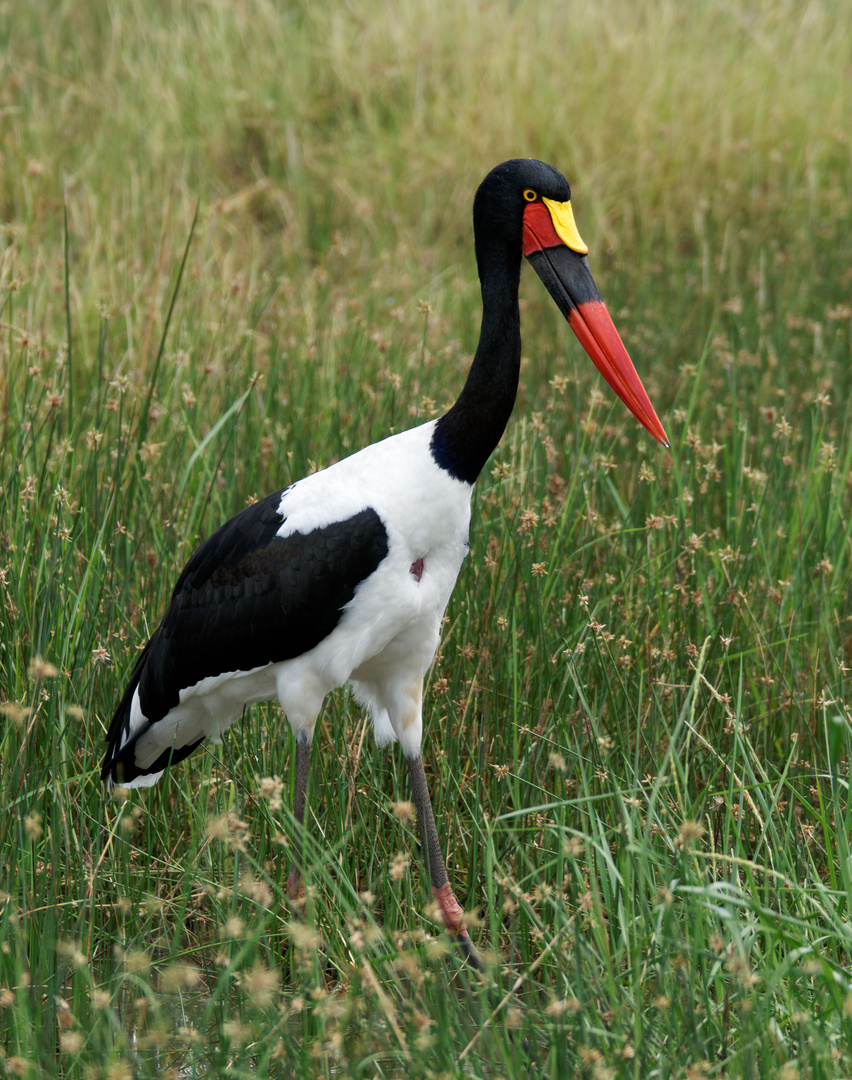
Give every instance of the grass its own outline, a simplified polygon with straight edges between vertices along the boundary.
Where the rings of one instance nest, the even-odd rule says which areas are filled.
[[[171,1076],[527,1077],[530,1046],[544,1076],[840,1078],[852,1070],[849,909],[850,438],[850,35],[841,3],[532,5],[355,2],[329,11],[297,4],[40,4],[0,6],[0,591],[0,852],[0,1055],[8,1076],[104,1078]],[[299,920],[285,904],[293,744],[275,707],[253,707],[220,746],[197,753],[149,792],[108,796],[97,779],[105,728],[138,650],[158,621],[180,568],[199,540],[249,500],[443,408],[459,388],[477,337],[478,302],[469,221],[474,186],[494,163],[519,153],[543,157],[567,172],[594,274],[674,444],[663,454],[607,394],[532,274],[522,281],[525,362],[516,416],[476,491],[473,538],[428,686],[424,754],[456,892],[480,920],[473,934],[492,959],[484,982],[462,970],[428,913],[401,755],[375,751],[362,713],[344,692],[330,699],[318,733],[309,800],[308,912]]]

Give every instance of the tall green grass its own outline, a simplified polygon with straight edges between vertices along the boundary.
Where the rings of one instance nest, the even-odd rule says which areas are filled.
[[[167,2],[113,6],[68,2],[0,8],[0,592],[0,1034],[4,1071],[22,1077],[275,1076],[530,1076],[649,1077],[840,1077],[850,1072],[849,895],[850,441],[850,24],[841,3],[513,5],[366,2],[339,6]],[[197,753],[149,792],[108,795],[97,780],[105,729],[139,649],[159,619],[179,570],[199,540],[248,501],[442,409],[460,388],[479,327],[469,216],[474,186],[494,163],[519,153],[543,157],[567,172],[596,279],[673,440],[664,454],[609,397],[533,276],[522,284],[524,360],[517,414],[476,491],[472,542],[428,685],[424,753],[452,877],[491,963],[485,980],[466,973],[430,915],[400,754],[375,751],[365,717],[344,691],[330,699],[318,731],[311,784],[304,915],[286,905],[292,743],[277,707],[253,707],[220,745]]]

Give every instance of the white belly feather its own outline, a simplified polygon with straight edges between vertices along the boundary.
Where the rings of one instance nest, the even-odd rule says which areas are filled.
[[[418,753],[422,734],[421,709],[422,682],[439,644],[441,620],[468,547],[471,485],[454,479],[434,463],[429,450],[434,421],[372,445],[321,472],[310,475],[285,491],[279,507],[283,520],[278,535],[305,534],[372,508],[380,516],[388,534],[388,553],[375,571],[360,583],[335,629],[314,648],[295,658],[240,672],[222,672],[181,690],[179,704],[142,736],[136,750],[137,765],[152,764],[163,751],[207,737],[217,740],[248,704],[278,697],[295,735],[310,738],[325,695],[337,687],[350,682],[358,700],[371,710],[378,743],[399,739],[407,755]],[[129,738],[145,724],[136,691],[132,705]],[[133,783],[148,786],[160,773],[140,777]],[[419,580],[413,568],[418,559],[423,561]]]

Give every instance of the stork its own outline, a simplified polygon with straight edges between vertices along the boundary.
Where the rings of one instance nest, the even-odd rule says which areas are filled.
[[[584,348],[611,387],[655,439],[668,446],[668,439],[595,286],[573,215],[569,185],[557,170],[539,161],[516,158],[493,168],[477,190],[473,208],[475,249],[482,296],[481,336],[467,377],[455,404],[438,418],[382,440],[247,507],[213,533],[194,553],[177,580],[168,609],[139,657],[108,730],[102,779],[127,787],[149,786],[208,738],[218,740],[249,704],[278,698],[295,738],[295,831],[287,889],[290,899],[300,896],[303,833],[312,739],[326,694],[346,683],[371,715],[378,745],[398,741],[406,758],[425,863],[443,923],[474,968],[483,968],[449,881],[436,828],[421,754],[423,681],[438,646],[442,618],[468,549],[472,487],[504,432],[516,400],[521,354],[518,290],[522,255],[531,263]]]

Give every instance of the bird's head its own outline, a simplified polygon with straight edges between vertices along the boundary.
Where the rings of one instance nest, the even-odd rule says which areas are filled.
[[[515,159],[503,163],[490,172],[478,189],[474,203],[474,221],[478,258],[494,243],[522,253],[537,272],[585,350],[616,394],[654,437],[667,447],[669,441],[598,291],[587,263],[588,248],[581,238],[574,220],[569,184],[562,174],[547,164],[531,159]]]

